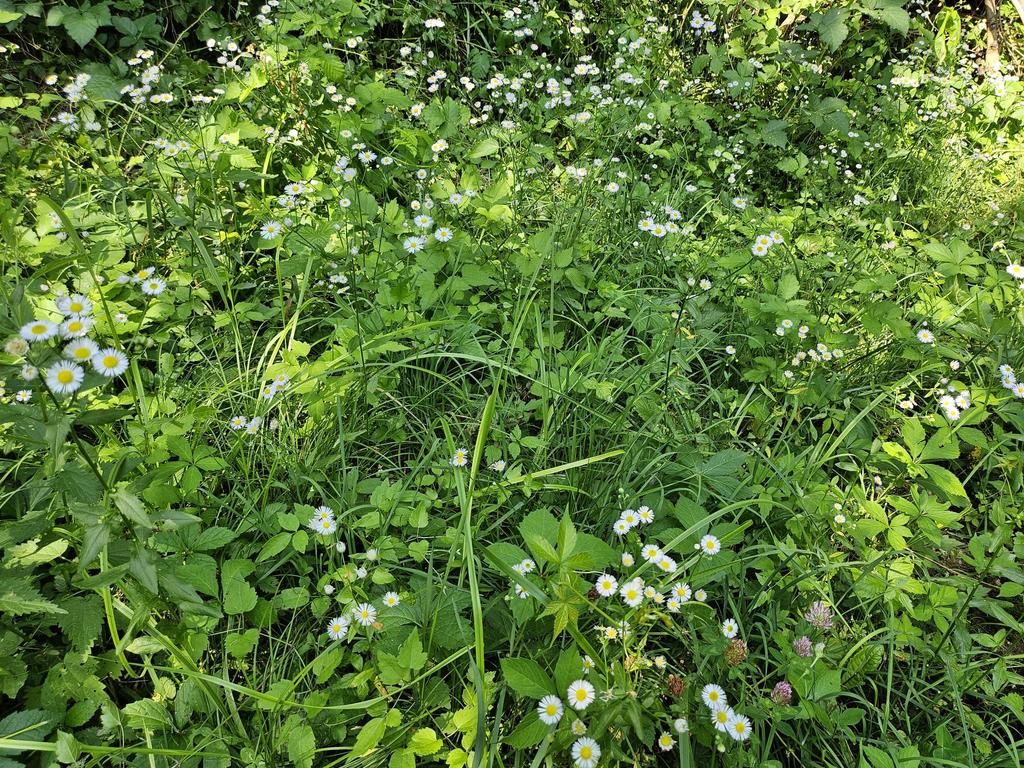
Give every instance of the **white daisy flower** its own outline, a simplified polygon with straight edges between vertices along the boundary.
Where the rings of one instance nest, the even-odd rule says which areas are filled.
[[[576,768],[594,768],[597,766],[601,753],[600,747],[594,739],[584,736],[577,740],[573,745],[571,751]]]
[[[53,322],[46,320],[35,320],[22,326],[20,330],[20,334],[23,339],[30,342],[48,340],[57,334],[58,330],[58,326]]]
[[[727,698],[723,689],[719,686],[715,684],[706,684],[701,691],[701,697],[705,705],[710,708],[727,705]]]
[[[617,590],[618,586],[616,578],[609,574],[603,574],[595,581],[595,589],[601,596],[608,597],[614,595]]]
[[[750,738],[752,728],[750,720],[745,716],[734,713],[730,711],[732,715],[727,719],[725,731],[736,741],[744,741]]]
[[[61,361],[50,367],[46,372],[45,381],[50,390],[59,394],[69,394],[78,390],[81,386],[84,376],[84,370],[74,362],[66,361]]]
[[[98,345],[90,339],[86,338],[82,338],[71,342],[64,347],[63,352],[65,357],[83,364],[89,361],[99,350]]]
[[[98,351],[91,359],[94,370],[104,376],[109,378],[113,378],[121,375],[127,370],[129,362],[127,356],[119,350],[112,348],[107,348]]]
[[[567,691],[567,696],[570,706],[579,711],[586,709],[596,698],[596,692],[594,686],[587,680],[579,679],[569,685]]]
[[[710,717],[712,724],[717,731],[725,733],[727,730],[729,720],[734,716],[733,710],[725,704],[720,706],[712,707]]]
[[[376,615],[376,610],[370,603],[361,603],[353,609],[353,614],[357,623],[363,626],[370,626],[375,621]]]
[[[154,296],[161,294],[166,288],[166,282],[159,278],[151,278],[143,281],[142,280],[141,287],[142,292],[147,295]]]
[[[545,725],[554,725],[558,723],[562,717],[564,712],[563,704],[557,696],[549,694],[543,697],[540,701],[537,707],[538,716]]]
[[[704,536],[696,547],[705,554],[713,556],[721,550],[721,544],[718,538],[710,534]]]
[[[622,586],[620,590],[620,595],[626,605],[632,608],[640,605],[644,600],[643,587],[636,581],[632,581]]]
[[[332,640],[343,640],[347,634],[351,621],[347,616],[342,616],[332,619],[328,624],[327,633]]]

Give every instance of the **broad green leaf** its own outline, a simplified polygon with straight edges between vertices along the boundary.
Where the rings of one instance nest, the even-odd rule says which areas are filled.
[[[531,709],[517,726],[514,731],[504,739],[505,743],[517,750],[524,750],[537,745],[551,732],[552,728],[541,721],[535,709]]]
[[[25,578],[0,573],[0,613],[7,613],[15,616],[32,613],[64,614],[64,610],[52,602],[43,598],[42,594]]]
[[[293,765],[297,768],[312,768],[316,745],[313,729],[308,723],[304,721],[287,730],[287,754]]]
[[[467,159],[472,160],[476,160],[497,153],[501,147],[495,138],[488,137],[477,143],[468,155]]]
[[[223,607],[225,612],[229,614],[245,613],[255,607],[257,600],[257,593],[248,583],[245,578],[256,568],[250,560],[233,559],[225,562],[222,567],[221,574],[221,579],[223,594]]]
[[[365,724],[360,730],[348,758],[349,761],[362,756],[369,752],[378,746],[385,733],[387,726],[384,718],[378,717],[372,719]]]
[[[436,753],[443,747],[443,743],[437,736],[435,732],[432,728],[420,728],[411,735],[408,744],[409,749],[417,756],[428,756]]]
[[[127,704],[122,709],[129,725],[134,728],[152,733],[171,729],[173,725],[171,717],[164,704],[151,699],[145,698]]]
[[[73,648],[79,651],[88,651],[99,636],[103,622],[103,611],[100,599],[96,594],[78,597],[69,597],[60,601],[60,607],[67,612],[59,616],[57,622],[66,636],[70,639]]]
[[[99,27],[99,21],[95,14],[89,11],[81,11],[70,9],[65,12],[62,22],[65,29],[71,38],[82,48],[93,39]]]
[[[551,678],[536,661],[526,658],[505,658],[500,661],[504,678],[511,689],[523,696],[539,699],[548,694],[552,694],[556,692]]]

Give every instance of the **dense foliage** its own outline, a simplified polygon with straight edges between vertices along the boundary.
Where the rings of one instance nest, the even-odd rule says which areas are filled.
[[[904,6],[900,0],[668,3],[267,0],[266,5],[87,1],[80,5],[0,0],[0,337],[0,703],[0,768],[64,764],[210,767],[647,765],[904,768],[1020,765],[1024,750],[1022,508],[1024,273],[1021,181],[1024,99],[1012,66],[985,59],[985,25],[967,9]]]

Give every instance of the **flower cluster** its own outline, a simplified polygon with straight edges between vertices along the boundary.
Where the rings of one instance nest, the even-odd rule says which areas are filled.
[[[86,365],[102,377],[109,379],[119,376],[127,370],[129,363],[127,356],[115,347],[101,348],[89,335],[95,327],[92,301],[82,294],[57,295],[55,305],[64,318],[60,323],[47,319],[36,319],[21,326],[19,338],[8,340],[4,351],[16,357],[24,357],[29,360],[21,369],[21,378],[28,383],[38,378],[39,368],[45,366],[43,381],[50,392],[59,395],[69,395],[80,389],[86,378]],[[18,391],[17,402],[27,403],[31,398],[31,389]],[[60,339],[67,341],[59,352],[43,342]]]
[[[727,734],[736,741],[745,741],[750,738],[752,730],[751,721],[745,716],[736,712],[730,707],[724,690],[716,684],[706,684],[701,691],[702,701],[709,710],[711,722],[716,731]]]
[[[751,247],[752,254],[756,256],[763,256],[767,254],[772,246],[784,243],[784,239],[782,235],[775,231],[773,231],[768,234],[762,234],[755,237],[754,242]]]
[[[1014,394],[1017,398],[1024,398],[1024,382],[1018,382],[1015,376],[1015,372],[1013,368],[1007,364],[999,365],[1001,380],[1001,386]]]

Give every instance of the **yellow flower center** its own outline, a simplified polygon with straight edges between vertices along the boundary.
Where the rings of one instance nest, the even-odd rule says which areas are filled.
[[[717,701],[719,697],[717,693],[718,692],[713,691],[709,693],[708,697],[712,702],[716,702]]]
[[[592,748],[588,746],[583,746],[580,751],[580,757],[585,760],[591,759],[593,752]]]
[[[80,302],[73,302],[69,307],[70,311],[75,314],[79,314],[83,311],[84,307]]]
[[[723,710],[716,712],[716,717],[717,721],[721,723],[725,723],[727,719],[727,713]]]
[[[59,383],[63,384],[67,384],[72,382],[74,378],[73,373],[69,370],[64,369],[57,373],[57,379]]]
[[[31,331],[34,335],[41,335],[46,332],[47,328],[44,324],[37,324],[32,326]]]
[[[546,714],[549,716],[554,716],[557,710],[556,706],[553,704],[549,704],[546,708]]]
[[[578,701],[584,701],[587,697],[587,693],[585,689],[581,688],[576,690],[575,696]]]
[[[118,358],[113,355],[108,355],[103,357],[102,364],[107,368],[112,369],[117,367],[118,362]]]
[[[745,730],[745,724],[742,722],[737,722],[734,727],[737,732],[742,734]]]
[[[88,347],[80,347],[75,350],[74,355],[77,359],[84,360],[90,358],[90,351]]]

